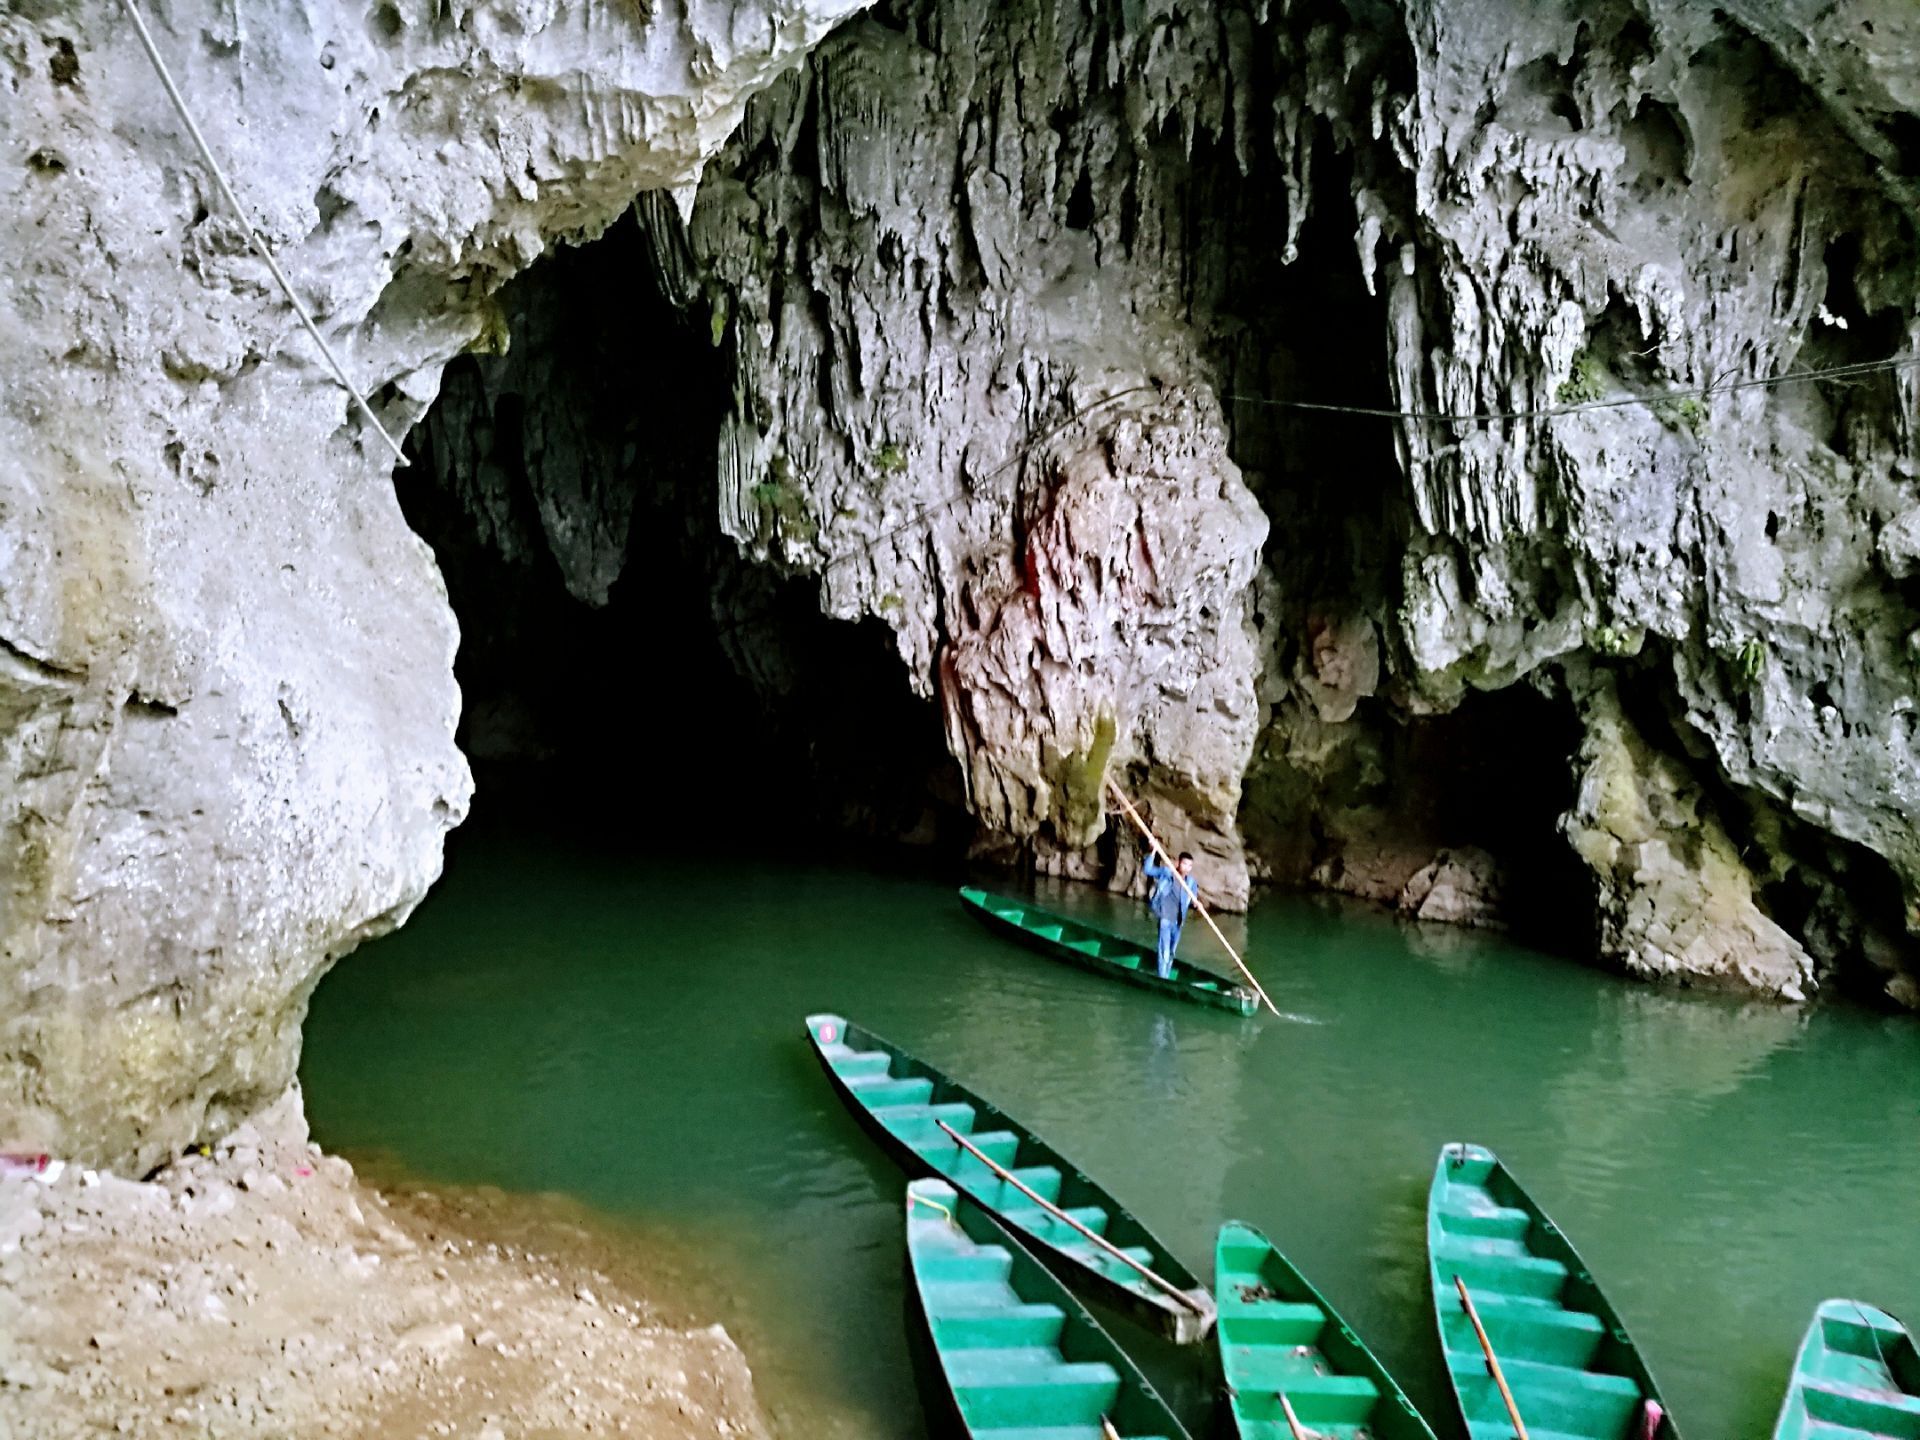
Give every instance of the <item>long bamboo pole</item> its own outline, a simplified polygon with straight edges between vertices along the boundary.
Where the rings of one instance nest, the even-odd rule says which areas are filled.
[[[1226,938],[1199,897],[1196,890],[1185,877],[1179,875],[1176,864],[1116,782],[1109,775],[1107,785],[1129,817],[1167,868],[1173,871],[1192,904],[1268,1010],[1278,1016],[1277,1008],[1234,947]]]
[[[1485,1355],[1489,1369],[1507,1408],[1518,1440],[1529,1440],[1528,1434],[1495,1353],[1463,1279],[1456,1273],[1454,1279],[1465,1309]]]
[[[1100,1420],[1103,1440],[1122,1440],[1109,1418],[1103,1415]]]
[[[1310,1435],[1301,1424],[1284,1392],[1276,1392],[1294,1440],[1313,1440]]]
[[[1005,1168],[1001,1166],[944,1121],[936,1119],[935,1123],[964,1150],[990,1169],[996,1176],[1010,1184],[1050,1215],[1064,1222],[1097,1246],[1130,1267],[1194,1313],[1204,1316],[1207,1311],[1193,1297],[1031,1189]]]

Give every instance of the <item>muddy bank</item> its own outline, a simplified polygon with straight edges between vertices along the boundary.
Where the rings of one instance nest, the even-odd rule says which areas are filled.
[[[0,1178],[0,1440],[114,1434],[172,1436],[458,1437],[476,1440],[627,1434],[660,1440],[766,1435],[744,1357],[721,1328],[675,1329],[629,1275],[600,1272],[564,1227],[529,1211],[506,1223],[481,1194],[378,1193],[309,1141],[295,1093],[211,1152],[179,1161],[144,1184],[70,1167]]]

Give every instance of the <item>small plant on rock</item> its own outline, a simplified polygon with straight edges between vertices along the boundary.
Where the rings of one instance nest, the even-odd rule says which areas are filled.
[[[1700,434],[1708,417],[1707,409],[1699,397],[1690,396],[1679,399],[1655,400],[1650,407],[1652,412],[1661,423],[1670,429],[1683,430],[1695,436]]]
[[[762,516],[761,533],[774,532],[781,538],[804,544],[811,543],[818,534],[818,525],[808,510],[805,495],[791,477],[784,458],[776,456],[770,466],[770,478],[754,486],[750,493]]]
[[[1603,398],[1605,391],[1605,371],[1599,359],[1590,348],[1583,348],[1573,356],[1568,377],[1559,387],[1556,393],[1557,402],[1564,405],[1586,404]]]
[[[1638,627],[1604,624],[1593,628],[1588,633],[1589,647],[1598,654],[1616,658],[1628,657],[1639,653],[1644,640],[1644,631]]]

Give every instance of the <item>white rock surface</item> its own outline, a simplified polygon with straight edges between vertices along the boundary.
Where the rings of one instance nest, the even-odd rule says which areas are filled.
[[[0,771],[0,1145],[53,1150],[141,1170],[281,1090],[292,1073],[306,997],[329,961],[405,917],[438,872],[442,836],[466,811],[469,777],[455,746],[454,626],[433,563],[395,506],[390,457],[355,414],[220,203],[118,5],[96,1],[0,13]],[[158,39],[236,188],[341,357],[398,433],[431,401],[444,360],[489,335],[489,292],[558,239],[594,233],[644,187],[688,187],[753,94],[858,5],[858,0],[562,8],[536,3],[222,6],[183,0],[153,13]]]

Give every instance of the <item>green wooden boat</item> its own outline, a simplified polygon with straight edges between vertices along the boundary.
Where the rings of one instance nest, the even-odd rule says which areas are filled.
[[[1187,1440],[1187,1432],[1121,1349],[1053,1275],[1024,1251],[989,1213],[942,1181],[920,1180],[908,1185],[906,1211],[908,1258],[918,1306],[945,1380],[950,1409],[964,1435],[999,1440],[1108,1440],[1102,1422],[1123,1440]]]
[[[1788,1393],[1773,1434],[1775,1440],[1920,1440],[1920,1358],[1912,1334],[1891,1315],[1855,1300],[1833,1299],[1820,1304],[1797,1357]]]
[[[1464,1280],[1532,1440],[1678,1440],[1678,1433],[1640,1353],[1572,1245],[1488,1149],[1453,1143],[1441,1149],[1428,1200],[1428,1257],[1439,1336],[1470,1440],[1512,1440],[1514,1429],[1454,1280]]]
[[[806,1026],[817,1056],[838,1093],[867,1130],[915,1178],[945,1178],[1002,1220],[1032,1251],[1086,1293],[1179,1344],[1199,1343],[1213,1326],[1213,1297],[1167,1248],[1112,1197],[1031,1132],[935,1068],[836,1014],[809,1015]],[[1053,1216],[940,1129],[942,1122],[1026,1187],[1172,1286],[1170,1294],[1069,1224]]]
[[[1291,1433],[1280,1398],[1283,1393],[1304,1430],[1325,1440],[1435,1440],[1431,1429],[1369,1349],[1305,1278],[1257,1229],[1230,1220],[1218,1231],[1214,1285],[1218,1316],[1217,1335],[1228,1409],[1240,1440],[1287,1440]]]
[[[1170,977],[1162,978],[1157,972],[1157,954],[1153,947],[1082,924],[1034,905],[972,887],[962,887],[958,894],[969,911],[995,932],[1048,957],[1151,991],[1251,1017],[1260,1005],[1254,992],[1208,969],[1176,959]]]

